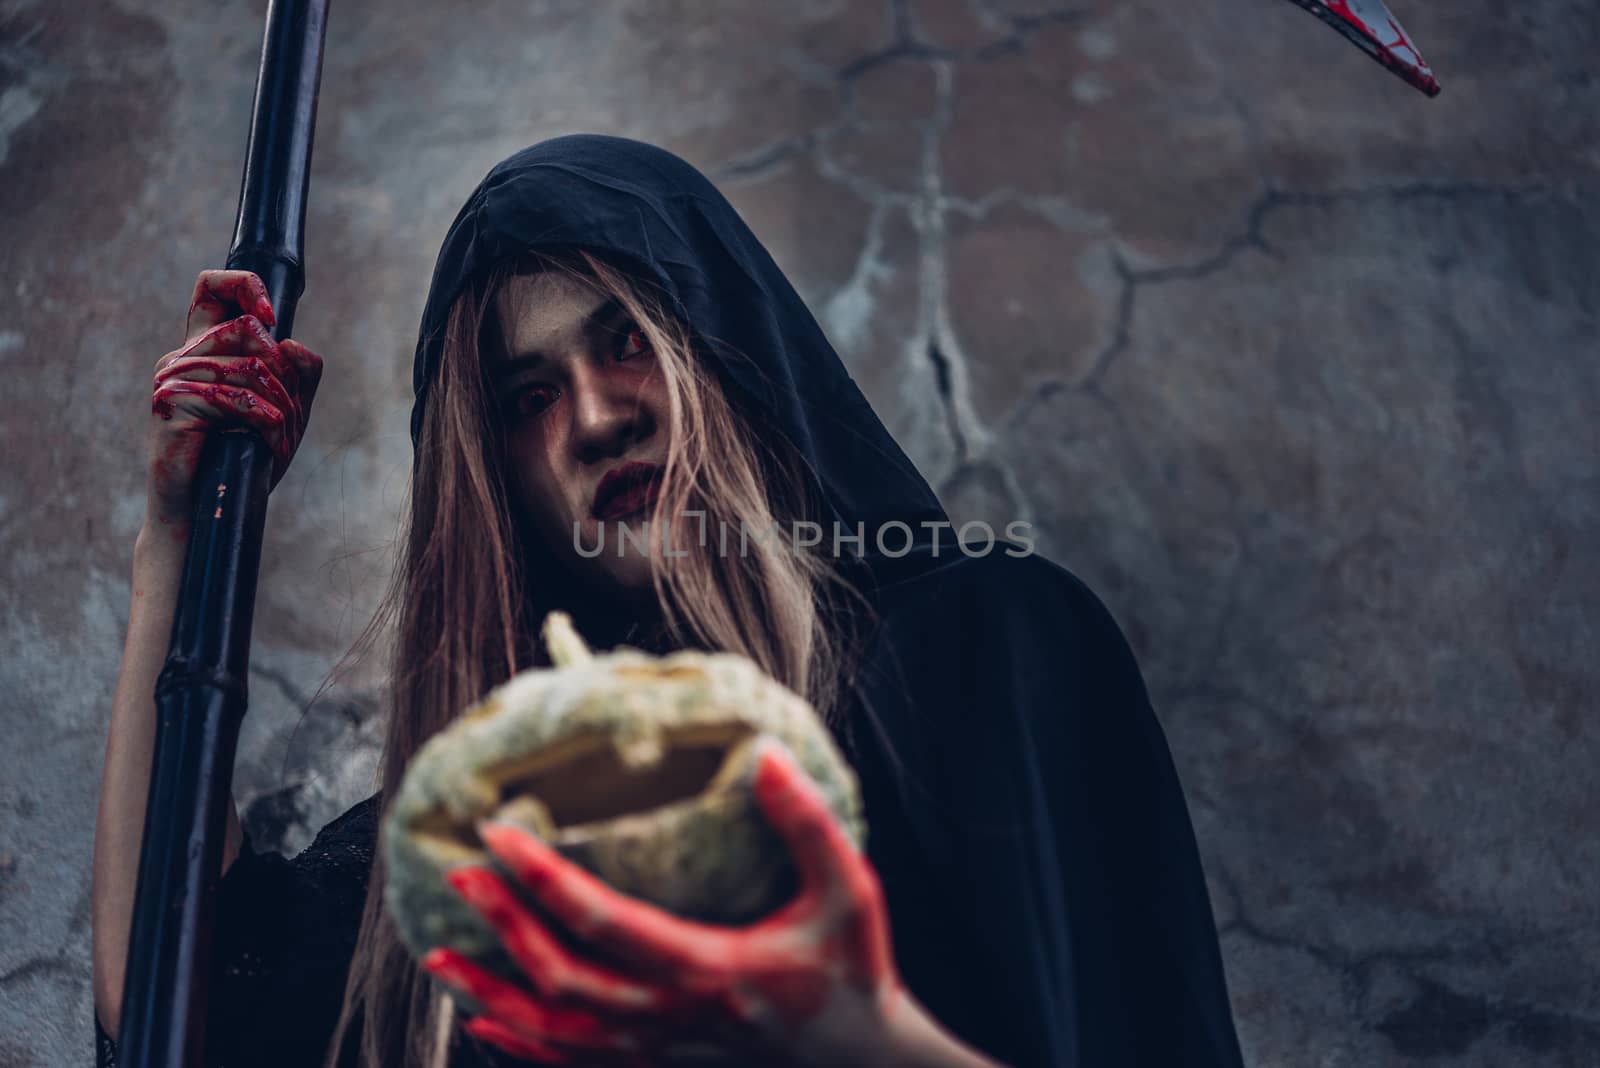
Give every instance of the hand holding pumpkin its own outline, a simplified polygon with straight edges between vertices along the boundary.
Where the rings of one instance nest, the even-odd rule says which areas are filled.
[[[778,746],[769,746],[760,758],[753,790],[761,811],[788,846],[799,877],[799,892],[775,913],[744,928],[692,923],[611,888],[518,827],[486,822],[479,827],[484,843],[542,909],[536,914],[490,868],[466,865],[451,872],[450,882],[490,923],[534,990],[500,978],[451,949],[436,949],[423,960],[425,969],[484,1008],[466,1028],[479,1038],[522,1058],[556,1064],[609,1051],[621,1063],[649,1063],[678,1049],[760,1057],[764,1063],[865,1064],[894,1041],[897,1013],[918,1011],[903,993],[890,950],[889,925],[881,889],[868,861],[855,849],[813,784]],[[579,950],[573,952],[543,917],[547,914]]]

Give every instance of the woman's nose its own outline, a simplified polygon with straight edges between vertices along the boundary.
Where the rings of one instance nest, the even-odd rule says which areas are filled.
[[[588,367],[574,369],[569,388],[571,393],[572,441],[578,460],[585,462],[623,454],[631,444],[648,436],[653,426],[653,415],[644,403],[637,378]]]

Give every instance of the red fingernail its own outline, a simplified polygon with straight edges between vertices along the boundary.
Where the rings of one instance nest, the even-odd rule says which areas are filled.
[[[275,316],[269,301],[266,297],[258,298],[257,305],[257,317],[269,326],[275,326]]]
[[[496,822],[484,821],[477,825],[479,836],[492,848],[497,850],[508,848],[517,850],[525,854],[531,851],[536,851],[542,845],[536,837],[516,826]]]
[[[787,769],[782,752],[777,746],[773,745],[766,748],[760,755],[757,767],[757,780],[764,785],[769,785],[784,780]]]
[[[552,870],[565,862],[561,855],[536,835],[516,825],[501,823],[482,822],[477,825],[478,836],[492,852],[515,872],[518,878],[526,883],[542,882],[552,878]]]
[[[478,868],[462,867],[447,872],[445,877],[454,889],[471,903],[476,904],[483,898],[481,879]]]

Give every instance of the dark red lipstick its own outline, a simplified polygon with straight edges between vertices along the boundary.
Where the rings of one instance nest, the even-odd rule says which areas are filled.
[[[599,520],[617,519],[633,513],[652,503],[659,488],[663,469],[658,465],[639,462],[631,462],[612,469],[601,480],[596,490],[591,510],[592,516]]]

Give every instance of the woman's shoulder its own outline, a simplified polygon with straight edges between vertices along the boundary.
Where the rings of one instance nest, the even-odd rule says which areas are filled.
[[[370,848],[376,837],[378,820],[381,810],[381,793],[376,793],[355,804],[325,825],[318,833],[312,843],[298,856],[313,858],[337,846],[354,845],[364,845]]]
[[[1122,639],[1121,630],[1107,606],[1083,579],[1061,564],[1027,547],[998,540],[990,550],[981,554],[945,551],[940,559],[929,558],[907,576],[880,587],[878,601],[880,621],[893,628],[949,628],[953,625],[996,626],[1006,620],[1048,624],[1051,637],[1068,638],[1075,632],[1087,637]]]
[[[900,718],[915,723],[917,733],[949,734],[953,745],[971,730],[970,706],[1002,704],[1021,721],[1058,718],[1071,709],[1126,709],[1148,705],[1148,694],[1131,643],[1101,598],[1071,570],[1038,553],[1015,555],[998,551],[983,555],[959,556],[891,586],[879,600],[877,630],[868,644],[862,674],[867,699],[881,707],[907,706]]]
[[[262,903],[264,898],[283,904],[298,901],[302,907],[319,898],[324,904],[345,912],[363,898],[375,855],[381,794],[362,800],[322,827],[309,845],[291,858],[272,850],[256,852],[247,828],[245,843],[237,859],[224,875],[219,888],[223,901]]]

